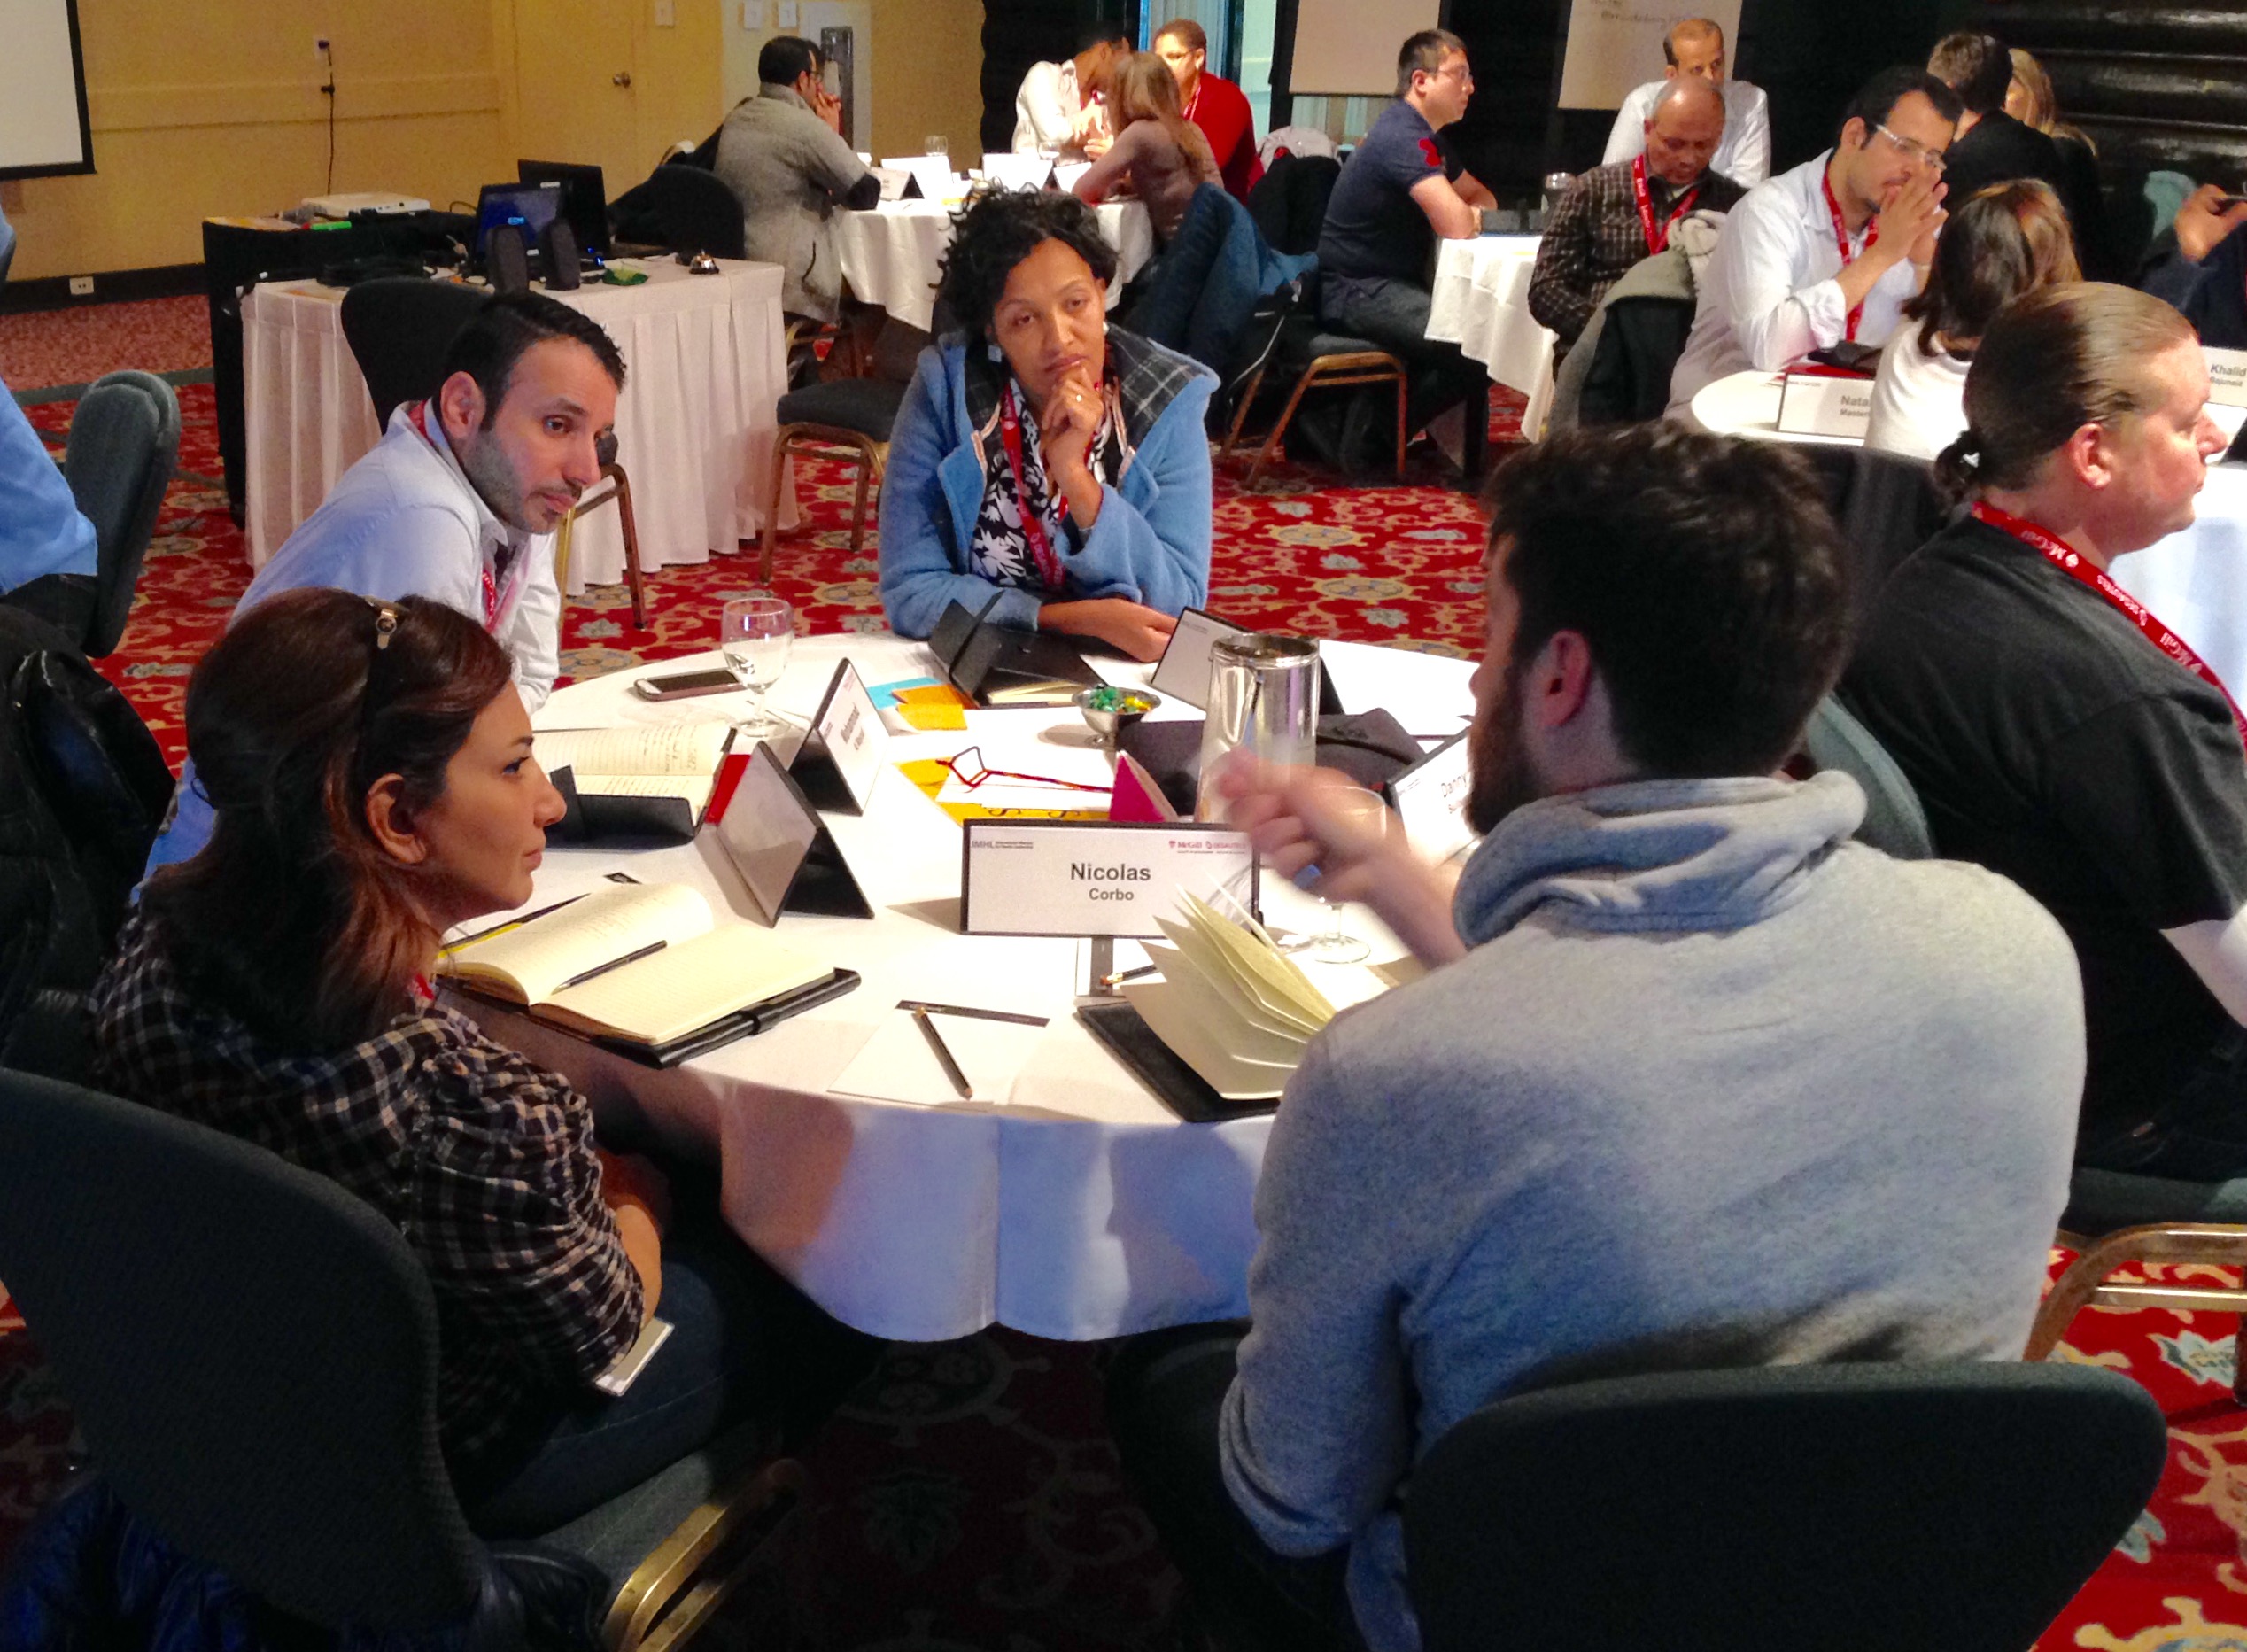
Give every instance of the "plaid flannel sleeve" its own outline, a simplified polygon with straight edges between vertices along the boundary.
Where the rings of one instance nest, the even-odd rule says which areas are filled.
[[[1597,305],[1592,272],[1597,232],[1597,208],[1592,180],[1587,175],[1570,185],[1556,206],[1538,248],[1528,294],[1530,311],[1538,322],[1554,331],[1563,345],[1573,344],[1586,326]]]
[[[602,1198],[588,1104],[564,1082],[515,1053],[480,1039],[450,1046],[430,1064],[441,1103],[420,1121],[417,1237],[444,1311],[472,1314],[481,1335],[512,1345],[526,1366],[561,1384],[590,1381],[633,1343],[642,1319],[642,1285]]]

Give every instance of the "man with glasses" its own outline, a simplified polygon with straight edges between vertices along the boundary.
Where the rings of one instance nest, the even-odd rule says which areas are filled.
[[[1475,85],[1462,41],[1448,30],[1425,29],[1408,37],[1399,54],[1398,101],[1385,109],[1345,164],[1330,197],[1316,252],[1322,280],[1321,316],[1336,330],[1368,340],[1404,360],[1412,372],[1407,424],[1414,430],[1482,387],[1485,371],[1453,345],[1428,341],[1432,266],[1437,239],[1469,239],[1480,234],[1480,211],[1497,205],[1490,190],[1466,171],[1441,134],[1464,115]]]
[[[1842,341],[1882,345],[1898,323],[1902,306],[1921,288],[1945,215],[1944,157],[1962,109],[1958,97],[1922,70],[1899,66],[1879,74],[1852,99],[1834,148],[1751,190],[1732,213],[1700,280],[1694,323],[1672,378],[1670,415],[1685,417],[1693,395],[1716,379],[1747,369],[1777,370]]]
[[[1726,111],[1723,136],[1710,164],[1716,172],[1749,189],[1763,182],[1770,175],[1770,133],[1768,97],[1762,89],[1744,81],[1727,78],[1724,35],[1720,26],[1709,19],[1695,18],[1678,22],[1664,38],[1665,78],[1635,88],[1622,105],[1602,159],[1609,166],[1634,159],[1647,146],[1647,125],[1662,94],[1682,80],[1697,80],[1716,89]]]

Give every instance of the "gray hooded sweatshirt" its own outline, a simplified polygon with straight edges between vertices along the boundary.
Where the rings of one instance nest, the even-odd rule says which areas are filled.
[[[1339,1018],[1313,1043],[1276,1114],[1255,1201],[1260,1239],[1248,1284],[1252,1322],[1220,1431],[1228,1488],[1275,1550],[1303,1556],[1351,1545],[1351,1593],[1360,1625],[1375,1652],[1417,1648],[1396,1510],[1413,1462],[1445,1431],[1491,1400],[1541,1385],[1655,1369],[1861,1360],[2017,1359],[2025,1344],[2067,1187],[2084,1059],[2080,988],[2072,949],[2054,920],[2010,881],[1963,864],[1895,861],[1848,840],[1864,808],[1855,782],[1832,772],[1802,784],[1763,778],[1633,783],[1536,802],[1504,820],[1468,863],[1453,911],[1468,957]]]

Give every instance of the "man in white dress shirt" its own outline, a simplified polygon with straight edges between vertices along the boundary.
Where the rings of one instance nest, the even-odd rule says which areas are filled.
[[[1132,52],[1131,42],[1115,23],[1087,24],[1079,36],[1079,50],[1067,61],[1034,63],[1018,89],[1017,120],[1012,145],[1014,152],[1035,154],[1042,149],[1055,149],[1065,161],[1097,159],[1112,140],[1104,102],[1108,75],[1116,63]]]
[[[475,617],[509,654],[515,686],[526,709],[535,710],[550,694],[558,669],[560,595],[550,536],[585,491],[600,478],[597,441],[612,430],[625,365],[608,333],[581,313],[540,293],[492,298],[449,346],[438,390],[430,399],[399,405],[381,440],[341,477],[320,508],[294,531],[253,579],[236,614],[283,590],[329,586],[383,601],[420,594]],[[183,770],[170,819],[151,852],[149,871],[193,856],[209,838],[213,812],[198,787],[191,761]]]
[[[1943,154],[1951,140],[1961,107],[1956,93],[1920,69],[1897,67],[1876,74],[1852,100],[1834,148],[1751,190],[1731,213],[1700,280],[1694,323],[1673,375],[1669,415],[1681,417],[1696,392],[1719,378],[1747,369],[1776,370],[1844,340],[1879,347],[1896,328],[1902,306],[1922,287],[1944,217]]]
[[[1682,77],[1703,80],[1716,88],[1727,111],[1724,135],[1710,164],[1712,169],[1748,189],[1761,183],[1770,175],[1770,133],[1768,98],[1762,89],[1747,82],[1726,78],[1725,39],[1718,23],[1696,17],[1678,23],[1664,39],[1665,79],[1639,86],[1624,98],[1601,160],[1604,166],[1633,159],[1646,148],[1646,127],[1667,83]]]

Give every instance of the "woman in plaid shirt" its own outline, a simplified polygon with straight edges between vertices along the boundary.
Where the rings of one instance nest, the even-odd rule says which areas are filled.
[[[279,593],[244,614],[197,670],[186,702],[189,748],[218,824],[201,854],[152,878],[93,997],[97,1081],[112,1090],[251,1140],[338,1182],[393,1221],[428,1270],[439,1316],[439,1438],[473,1522],[488,1532],[541,1532],[614,1496],[741,1418],[762,1411],[800,1429],[818,1418],[871,1360],[874,1344],[834,1323],[725,1234],[662,1237],[662,1178],[596,1149],[589,1104],[569,1086],[432,1001],[426,977],[445,930],[524,902],[561,800],[531,756],[531,732],[501,649],[472,619],[424,598],[388,603],[317,587]],[[660,1296],[675,1334],[627,1395],[608,1400],[588,1384],[633,1344]]]

